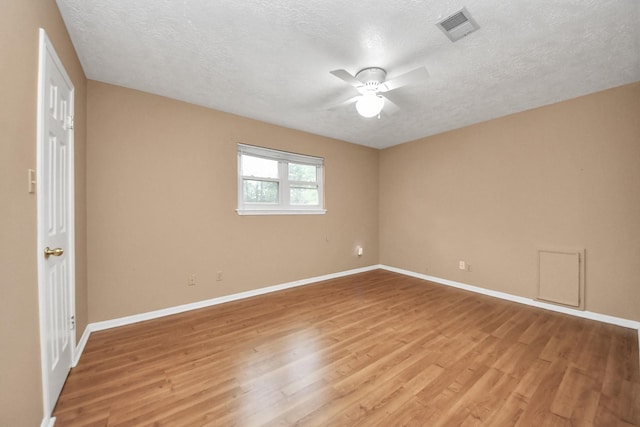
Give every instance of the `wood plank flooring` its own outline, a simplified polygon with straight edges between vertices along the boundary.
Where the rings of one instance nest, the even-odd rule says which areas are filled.
[[[378,270],[91,334],[78,366],[71,371],[55,410],[56,426],[535,426],[640,426],[640,381],[637,331],[525,306],[438,285],[383,270]]]

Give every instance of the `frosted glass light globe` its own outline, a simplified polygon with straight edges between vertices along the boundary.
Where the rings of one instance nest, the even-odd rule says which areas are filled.
[[[356,104],[356,108],[359,114],[364,117],[369,118],[376,116],[380,113],[384,105],[384,101],[381,97],[377,96],[375,92],[367,92],[359,98]]]

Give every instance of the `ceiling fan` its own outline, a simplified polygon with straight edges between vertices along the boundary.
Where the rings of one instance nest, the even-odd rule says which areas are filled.
[[[354,76],[345,70],[341,69],[330,71],[330,73],[349,84],[358,90],[360,94],[341,103],[338,105],[345,105],[356,102],[356,109],[361,116],[369,118],[375,116],[379,116],[383,108],[385,108],[385,113],[392,114],[399,110],[398,106],[382,94],[386,92],[389,92],[404,86],[423,83],[427,79],[428,73],[424,66],[415,69],[390,80],[386,81],[386,71],[378,67],[369,67],[361,70]]]

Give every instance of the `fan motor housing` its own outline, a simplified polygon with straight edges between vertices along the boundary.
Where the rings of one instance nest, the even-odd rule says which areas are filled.
[[[384,69],[376,67],[371,67],[360,70],[355,77],[360,81],[366,86],[371,86],[376,87],[385,81],[386,76],[386,72]]]

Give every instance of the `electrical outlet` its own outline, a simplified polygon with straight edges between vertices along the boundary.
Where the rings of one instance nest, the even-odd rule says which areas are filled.
[[[188,286],[192,286],[196,285],[196,274],[190,274],[188,277],[188,283],[187,281]]]
[[[459,261],[459,269],[462,270],[466,270],[466,262],[464,261]]]
[[[223,272],[221,271],[217,271],[216,277],[216,281],[222,281],[223,279]]]

